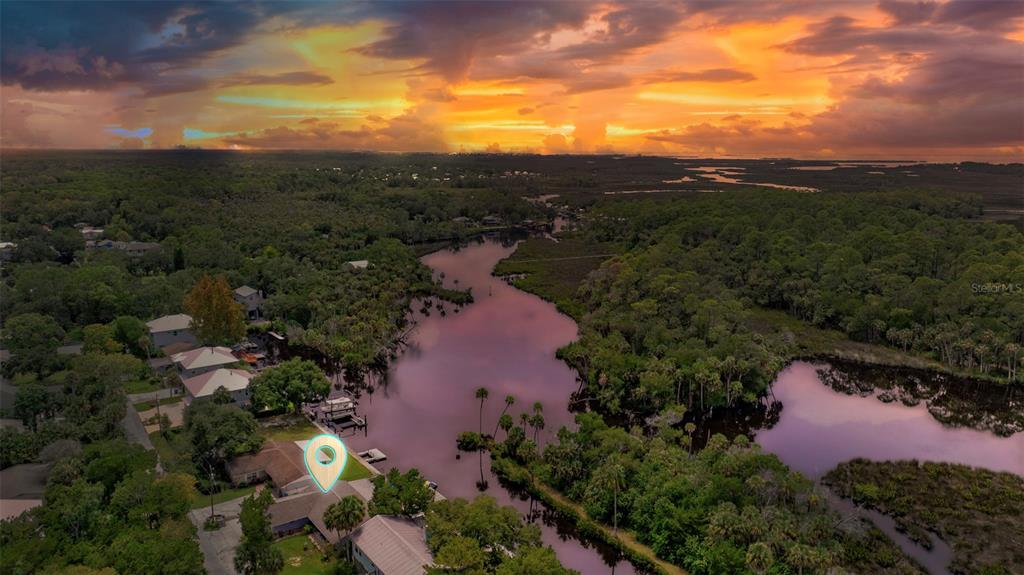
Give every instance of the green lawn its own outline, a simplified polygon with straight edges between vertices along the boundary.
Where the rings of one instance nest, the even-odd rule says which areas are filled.
[[[146,379],[144,380],[138,380],[129,382],[124,385],[126,394],[132,394],[152,392],[161,389],[159,382],[153,379]]]
[[[340,479],[350,481],[372,477],[371,472],[357,460],[351,457],[347,460],[345,468],[341,474]]]
[[[322,561],[323,555],[312,543],[306,535],[296,535],[276,542],[272,545],[281,551],[284,557],[284,568],[280,575],[319,575],[329,573],[334,564],[334,560]],[[305,543],[306,549],[302,548]]]
[[[149,401],[145,401],[133,404],[133,405],[138,412],[142,412],[156,407],[156,402],[151,400]],[[163,398],[158,402],[162,406],[177,403],[183,400],[183,396],[174,396],[176,397]]]
[[[268,426],[264,422],[264,435],[268,440],[285,441],[296,441],[307,440],[322,433],[318,428],[303,417],[299,420],[295,420],[284,426]]]
[[[245,486],[247,487],[225,489],[213,495],[213,501],[214,505],[249,495],[255,490],[255,486]],[[199,494],[193,501],[192,509],[196,509],[200,508],[209,507],[211,498],[207,495]]]

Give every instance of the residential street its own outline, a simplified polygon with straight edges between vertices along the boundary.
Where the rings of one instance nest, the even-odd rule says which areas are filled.
[[[234,569],[234,554],[241,537],[241,528],[238,517],[244,496],[227,502],[215,504],[214,510],[217,514],[224,515],[226,520],[224,526],[215,531],[205,531],[202,524],[210,515],[210,507],[206,506],[189,512],[189,518],[196,527],[200,546],[204,557],[204,565],[209,575],[236,575],[238,571]]]

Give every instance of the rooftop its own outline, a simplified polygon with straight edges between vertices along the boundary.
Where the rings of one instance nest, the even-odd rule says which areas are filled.
[[[199,369],[209,367],[227,365],[239,362],[239,359],[233,355],[230,349],[225,347],[204,347],[193,350],[179,353],[172,355],[172,360],[184,369],[188,370]]]
[[[183,383],[193,397],[203,397],[211,395],[220,387],[224,387],[229,392],[238,391],[247,388],[254,375],[246,370],[221,368],[193,377],[185,379]]]
[[[393,516],[378,515],[369,519],[351,533],[351,541],[377,566],[380,571],[389,575],[421,575],[427,566],[432,564],[433,560],[425,541],[425,531],[419,524],[409,519]]]
[[[234,292],[237,296],[245,298],[259,292],[255,289],[247,285],[243,285],[235,289]]]
[[[151,333],[158,333],[162,332],[186,330],[190,327],[192,320],[191,316],[184,314],[177,314],[164,316],[150,321],[146,323]]]

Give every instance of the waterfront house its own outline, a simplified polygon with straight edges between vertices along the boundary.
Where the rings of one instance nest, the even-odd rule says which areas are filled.
[[[330,491],[324,492],[317,489],[283,497],[273,503],[268,510],[271,518],[271,528],[275,537],[284,537],[303,530],[307,525],[313,528],[317,536],[324,542],[334,546],[341,541],[337,532],[326,527],[323,518],[327,508],[347,496],[356,496],[366,505],[366,500],[346,481],[337,481]]]
[[[152,320],[147,323],[154,346],[161,348],[177,343],[185,343],[194,346],[199,343],[191,331],[192,317],[186,314],[175,314],[165,316]]]
[[[175,354],[171,358],[175,364],[183,381],[208,372],[221,368],[235,366],[240,360],[234,356],[229,348],[223,347],[211,347],[207,346]]]
[[[239,487],[269,480],[273,485],[273,492],[276,497],[283,497],[301,492],[306,492],[313,486],[306,470],[303,450],[293,441],[268,441],[259,452],[235,457],[227,465],[228,474],[233,486]]]
[[[260,318],[262,314],[262,305],[264,301],[263,293],[247,285],[243,285],[233,291],[233,296],[236,302],[242,306],[245,316],[247,320],[255,320]]]
[[[426,543],[425,529],[421,523],[404,517],[377,515],[369,519],[354,530],[350,536],[352,547],[352,556],[362,571],[370,575],[422,575],[434,561]]]
[[[186,391],[185,402],[188,406],[192,401],[211,398],[217,389],[222,387],[229,392],[235,403],[241,407],[247,406],[250,402],[250,396],[249,385],[255,374],[241,369],[232,369],[220,368],[185,379],[182,382]]]

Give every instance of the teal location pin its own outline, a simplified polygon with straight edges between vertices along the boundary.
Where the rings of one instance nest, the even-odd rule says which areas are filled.
[[[308,441],[305,447],[304,454],[307,471],[319,489],[325,493],[330,491],[342,473],[347,462],[347,450],[342,441],[334,435],[323,434],[315,437]],[[330,461],[321,461],[320,452],[330,452],[331,457]]]

